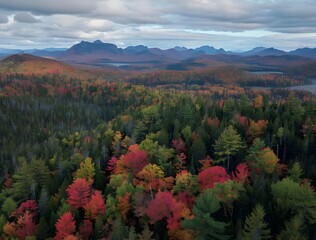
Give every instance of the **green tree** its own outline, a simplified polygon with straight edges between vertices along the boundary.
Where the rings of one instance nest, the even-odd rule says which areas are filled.
[[[302,216],[301,215],[297,215],[285,223],[285,229],[278,235],[277,239],[280,240],[285,240],[283,239],[292,240],[306,240],[308,239],[302,232],[303,229],[305,224],[304,225],[304,220]]]
[[[195,217],[192,219],[187,219],[182,221],[181,223],[184,228],[195,230],[197,233],[199,240],[212,239],[229,239],[230,237],[225,233],[227,228],[229,224],[215,220],[213,216],[216,212],[220,210],[220,204],[213,193],[212,190],[208,189],[199,195],[194,206],[193,211]]]
[[[125,238],[125,240],[137,240],[137,235],[134,227],[132,226],[129,230],[128,238]]]
[[[126,235],[127,230],[123,223],[122,222],[121,218],[119,217],[117,217],[114,222],[113,226],[112,239],[115,240],[121,240],[125,238],[127,234]]]
[[[251,214],[246,218],[245,224],[243,232],[243,239],[246,240],[260,240],[271,239],[270,232],[270,231],[267,224],[264,220],[265,214],[264,208],[260,205],[257,205],[253,210]]]
[[[200,161],[206,157],[206,149],[205,144],[203,140],[200,136],[197,136],[191,147],[190,151],[190,155],[193,159],[194,163],[195,168],[199,159]]]
[[[2,235],[3,231],[3,227],[6,223],[7,220],[6,220],[5,216],[1,215],[0,216],[0,235]]]
[[[224,104],[223,108],[224,116],[227,116],[228,120],[231,117],[234,112],[235,108],[235,106],[234,99],[230,97],[230,98],[227,99]]]
[[[289,176],[290,179],[296,182],[299,182],[300,180],[301,175],[302,177],[303,171],[301,167],[299,162],[295,162],[292,167],[288,172]]]
[[[285,215],[283,216],[289,216],[286,214],[302,214],[308,223],[312,224],[316,223],[316,193],[311,189],[309,184],[303,185],[288,178],[285,178],[277,183],[273,183],[271,186],[273,197],[273,199],[279,211]]]
[[[51,210],[49,209],[48,200],[48,196],[47,192],[45,188],[42,188],[39,201],[39,209],[41,216],[45,216],[48,210]]]
[[[9,197],[10,198],[8,198],[3,202],[1,210],[8,218],[17,208],[17,204],[13,199]]]
[[[141,142],[145,137],[148,131],[148,129],[144,123],[142,122],[144,121],[138,121],[136,124],[136,125],[134,129],[134,135],[133,135],[137,143]]]
[[[29,198],[31,194],[35,196],[35,186],[40,187],[44,186],[49,175],[49,170],[47,166],[43,160],[37,160],[33,159],[29,164],[25,161],[22,162],[22,165],[18,171],[13,176],[14,182],[12,190],[14,198],[15,197],[16,197],[21,200],[25,200]]]
[[[228,158],[227,159],[227,171],[229,171],[230,165],[230,160],[231,156],[235,155],[240,149],[244,147],[244,145],[241,139],[241,137],[234,128],[231,125],[225,129],[224,130],[213,146],[215,150],[215,154],[218,156],[220,161],[224,161],[225,159],[224,157]]]
[[[95,164],[93,163],[91,158],[86,158],[85,161],[80,163],[80,168],[76,171],[75,175],[75,179],[82,178],[86,179],[88,181],[94,180],[93,179],[95,175]]]

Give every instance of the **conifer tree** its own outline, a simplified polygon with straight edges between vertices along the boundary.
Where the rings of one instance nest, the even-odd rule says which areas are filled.
[[[270,231],[267,224],[264,220],[265,214],[264,208],[260,205],[257,205],[246,219],[246,220],[243,232],[243,239],[246,240],[264,240],[271,239],[270,232]]]
[[[196,231],[199,239],[201,240],[206,239],[229,239],[230,237],[226,233],[226,228],[229,224],[219,221],[215,220],[213,216],[220,208],[220,204],[211,190],[207,190],[197,197],[196,203],[193,209],[193,212],[195,216],[193,219],[187,219],[182,221],[182,226],[187,229],[191,229]]]
[[[213,146],[215,150],[215,154],[220,158],[219,161],[224,161],[224,158],[227,157],[227,171],[229,171],[230,163],[230,157],[236,154],[240,149],[244,147],[244,145],[241,139],[241,137],[234,128],[231,125],[225,129],[220,136]]]
[[[285,223],[285,229],[278,235],[277,239],[280,240],[286,239],[289,240],[306,240],[308,239],[302,232],[304,225],[304,220],[302,216],[301,215],[297,215]]]

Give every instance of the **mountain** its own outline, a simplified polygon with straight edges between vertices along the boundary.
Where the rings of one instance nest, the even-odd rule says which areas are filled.
[[[83,74],[81,70],[76,69],[72,66],[68,64],[55,60],[36,56],[28,54],[15,54],[7,57],[0,61],[0,72],[7,73],[11,72],[29,75],[36,74],[34,75],[56,74],[60,74],[70,76],[82,76]]]
[[[195,49],[195,51],[202,52],[205,54],[211,55],[216,54],[222,54],[226,53],[224,49],[220,48],[221,49],[217,49],[213,47],[211,47],[207,45],[206,46],[202,46]]]
[[[85,41],[81,41],[80,43],[76,44],[67,50],[66,51],[65,53],[68,54],[80,55],[91,54],[98,53],[96,54],[104,53],[119,54],[123,52],[121,48],[120,50],[116,45],[108,43],[103,43],[102,41],[98,40],[97,40],[93,42],[93,43]]]
[[[295,64],[306,63],[316,58],[316,48],[303,48],[288,52],[273,48],[257,47],[248,51],[238,53],[227,51],[221,48],[217,49],[211,46],[206,45],[192,49],[181,46],[177,46],[169,49],[151,48],[143,45],[129,46],[123,49],[111,43],[105,43],[99,40],[93,42],[83,41],[74,45],[68,49],[60,48],[32,49],[25,50],[0,48],[0,59],[13,54],[21,54],[26,53],[45,58],[51,58],[74,65],[87,66],[93,66],[111,68],[123,68],[132,70],[151,69],[186,69],[208,67],[212,67],[224,64],[234,64],[245,65],[247,69],[250,64],[255,68],[260,68],[264,66],[280,67],[281,66],[294,66]]]
[[[240,55],[247,56],[257,55],[259,53],[267,49],[268,48],[262,47],[258,47],[254,48],[250,50],[245,52],[241,52]]]
[[[148,52],[148,47],[143,45],[140,45],[136,46],[130,46],[124,49],[124,53],[129,54],[136,54],[141,53]]]
[[[188,48],[181,46],[177,46],[173,48],[175,49],[175,50],[179,52],[190,50]]]
[[[256,53],[255,55],[262,56],[279,56],[286,55],[288,54],[284,51],[278,49],[272,48],[268,48],[266,49],[265,49]]]
[[[293,51],[290,51],[289,54],[292,55],[307,57],[314,59],[316,59],[316,48],[299,48],[301,49],[297,49]]]

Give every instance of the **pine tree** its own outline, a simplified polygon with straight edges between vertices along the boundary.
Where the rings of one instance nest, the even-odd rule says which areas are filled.
[[[141,240],[152,240],[153,238],[152,239],[153,232],[150,231],[148,226],[146,223],[144,229],[141,234],[136,234],[138,235],[138,239]]]
[[[75,175],[75,179],[82,178],[86,179],[86,181],[93,181],[94,175],[95,177],[95,164],[93,163],[91,158],[86,158],[85,161],[80,163],[80,168],[76,171]]]
[[[277,239],[280,240],[285,240],[283,239],[290,240],[307,240],[308,238],[302,233],[302,229],[304,226],[304,220],[302,216],[301,215],[297,215],[285,223],[285,229],[278,235]]]
[[[125,238],[125,240],[137,240],[137,235],[134,227],[133,226],[129,229],[129,233],[128,238]]]
[[[41,216],[45,216],[46,210],[47,210],[49,206],[48,205],[48,196],[47,192],[45,188],[42,188],[39,201],[39,208],[40,214]]]
[[[287,213],[292,212],[290,213],[302,214],[307,221],[311,224],[316,223],[316,192],[314,192],[308,184],[301,184],[294,181],[288,178],[284,178],[284,179],[278,182],[271,185],[272,195],[277,207],[281,212]]]
[[[303,173],[302,169],[299,162],[295,162],[292,167],[288,172],[289,174],[289,178],[294,181],[297,182],[301,181],[300,180],[300,178]]]
[[[230,163],[230,157],[236,154],[240,149],[244,147],[244,145],[242,141],[240,136],[234,128],[231,125],[225,129],[220,136],[218,140],[216,140],[214,145],[213,146],[215,150],[215,154],[221,159],[218,160],[224,161],[223,157],[227,157],[227,171],[229,171]]]
[[[3,202],[1,210],[6,216],[7,217],[9,217],[17,208],[17,204],[13,199],[9,197],[10,198],[8,198]]]
[[[211,190],[207,190],[197,197],[196,203],[193,209],[193,211],[195,218],[182,221],[182,226],[187,229],[191,229],[196,231],[199,239],[227,239],[231,238],[226,234],[226,228],[229,224],[215,220],[212,215],[216,213],[220,208],[220,204]]]
[[[257,205],[253,210],[251,214],[246,218],[246,220],[243,232],[243,239],[246,240],[260,240],[271,239],[270,232],[267,223],[264,222],[265,213],[264,209],[261,205]]]
[[[126,228],[122,222],[121,218],[119,217],[117,217],[114,222],[112,235],[112,239],[115,240],[121,240],[125,238],[126,234]]]
[[[3,226],[5,225],[6,221],[6,217],[2,215],[0,215],[0,237],[2,235],[3,231]]]

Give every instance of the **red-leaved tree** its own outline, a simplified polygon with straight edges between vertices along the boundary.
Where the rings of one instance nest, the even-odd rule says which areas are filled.
[[[118,160],[114,155],[108,162],[108,164],[106,170],[112,172],[113,172],[113,171],[116,167],[116,163]]]
[[[68,197],[67,201],[71,207],[76,208],[85,207],[88,202],[89,202],[90,190],[90,185],[86,180],[82,178],[77,178],[67,189]]]
[[[93,229],[92,222],[89,220],[84,220],[82,224],[80,225],[79,230],[80,235],[82,240],[89,240],[93,233]]]
[[[133,172],[134,176],[136,176],[143,168],[144,167],[150,163],[147,155],[145,151],[141,150],[136,150],[138,151],[129,152],[125,157],[125,162],[126,166],[130,168]]]
[[[12,222],[7,222],[3,227],[3,232],[8,236],[15,239],[18,238],[19,240],[23,240],[27,237],[32,237],[36,236],[37,226],[34,221],[32,215],[26,210],[25,212],[19,215],[17,215],[17,217],[16,221]]]
[[[172,142],[172,147],[176,150],[178,154],[183,153],[186,151],[186,146],[184,140],[181,138],[177,139],[173,139]]]
[[[85,206],[86,213],[86,217],[93,218],[91,219],[96,219],[98,215],[101,215],[105,213],[105,210],[106,208],[104,199],[100,191],[95,191],[90,200]]]
[[[232,177],[233,180],[237,182],[239,182],[243,184],[244,184],[248,177],[249,172],[248,169],[247,164],[245,163],[241,163],[237,165],[236,170]]]
[[[167,226],[169,230],[174,230],[178,228],[180,228],[180,222],[181,218],[184,218],[189,217],[190,213],[189,209],[181,202],[176,202],[176,201],[173,197],[173,195],[169,192],[158,192],[155,198],[150,202],[146,211],[146,213],[149,217],[150,219],[150,223],[153,224],[157,222],[166,218],[168,224]]]
[[[17,216],[18,215],[22,215],[26,212],[27,212],[33,217],[35,217],[36,216],[38,212],[37,213],[38,208],[37,204],[35,200],[28,200],[20,204],[19,209],[18,207],[17,211],[12,214],[13,215]]]
[[[227,181],[230,177],[224,168],[220,166],[214,166],[201,171],[198,175],[198,180],[201,184],[202,191],[203,190],[210,188],[213,188],[215,183],[219,182],[223,183]]]
[[[73,234],[76,230],[75,222],[71,213],[70,212],[66,212],[65,214],[61,216],[59,220],[57,221],[55,225],[56,229],[56,235],[54,238],[54,240],[62,240],[66,238],[69,235]]]

